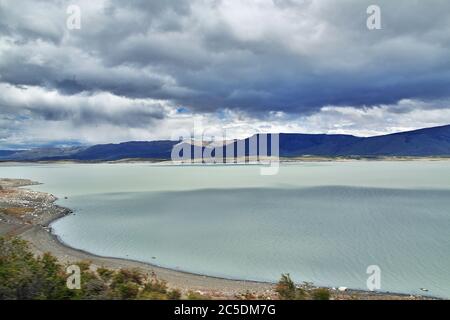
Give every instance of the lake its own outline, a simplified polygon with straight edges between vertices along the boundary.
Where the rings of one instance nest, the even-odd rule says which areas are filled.
[[[51,193],[59,197],[58,204],[71,208],[74,213],[51,224],[55,234],[68,245],[100,255],[133,259],[184,271],[228,278],[267,281],[277,281],[282,273],[289,273],[295,281],[310,281],[317,285],[366,289],[367,267],[376,264],[381,270],[381,290],[405,293],[422,293],[419,288],[428,288],[431,295],[450,298],[450,161],[350,161],[346,162],[308,162],[282,165],[278,175],[261,177],[258,165],[176,166],[141,163],[129,164],[6,164],[0,165],[0,177],[32,179],[44,183],[32,189]]]

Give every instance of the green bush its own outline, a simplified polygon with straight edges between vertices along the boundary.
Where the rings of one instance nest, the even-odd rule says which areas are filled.
[[[304,282],[301,286],[297,287],[291,279],[289,274],[282,274],[280,279],[275,288],[275,290],[278,294],[279,299],[284,300],[330,300],[330,291],[325,288],[319,288],[315,289],[311,283]]]
[[[118,285],[114,288],[114,296],[118,297],[120,299],[125,300],[129,300],[136,299],[138,295],[139,291],[139,287],[136,283],[130,282],[126,282]]]
[[[98,276],[99,275],[105,282],[109,282],[112,278],[114,274],[114,271],[108,269],[103,267],[101,267],[97,269]]]
[[[55,258],[48,254],[45,254],[41,257],[35,258],[28,248],[27,243],[18,239],[7,240],[0,237],[0,299],[69,299],[75,297],[75,293],[66,287],[66,282],[65,275],[61,267],[57,262]]]
[[[210,300],[211,298],[207,295],[202,294],[198,292],[190,291],[189,291],[187,295],[187,299],[190,300]]]
[[[30,251],[26,242],[18,239],[6,239],[0,238],[0,300],[9,299],[51,299],[55,300],[66,299],[141,299],[176,300],[181,299],[182,295],[180,291],[175,289],[169,290],[165,281],[159,280],[153,275],[149,281],[147,276],[137,269],[123,269],[116,271],[105,268],[98,268],[95,272],[91,267],[89,262],[85,261],[77,263],[81,272],[81,290],[69,290],[66,285],[67,275],[65,266],[58,263],[56,258],[47,253],[39,257],[35,257]],[[296,287],[289,274],[283,274],[275,289],[280,299],[286,299],[291,300],[300,299],[330,300],[330,291],[324,288],[316,289],[306,282],[300,287]],[[187,299],[194,300],[209,300],[211,296],[191,291],[187,295]],[[249,299],[255,296],[248,292],[241,297]]]
[[[182,295],[180,290],[176,289],[172,290],[167,292],[167,298],[170,300],[180,300]]]
[[[84,261],[77,263],[81,272],[81,290],[69,290],[66,284],[67,276],[65,266],[59,264],[56,258],[47,253],[39,257],[34,257],[25,241],[17,239],[8,239],[0,238],[0,300],[9,299],[50,299],[54,300],[67,299],[181,299],[181,292],[177,290],[168,291],[166,281],[160,281],[154,277],[149,281],[145,275],[136,269],[123,269],[116,271],[105,268],[99,268],[95,271],[91,270],[90,262]]]
[[[278,294],[280,299],[290,300],[294,300],[296,297],[296,287],[289,274],[282,274],[280,279],[276,286],[275,290]]]
[[[163,294],[166,294],[167,292],[167,284],[165,281],[156,279],[157,278],[152,278],[144,287],[144,291],[151,292],[155,292]]]
[[[330,293],[328,289],[324,288],[319,288],[312,291],[312,299],[315,300],[329,300],[330,298]]]

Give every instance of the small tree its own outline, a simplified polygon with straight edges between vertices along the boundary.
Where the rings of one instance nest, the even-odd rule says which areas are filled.
[[[296,298],[296,287],[289,274],[282,274],[280,279],[276,286],[275,290],[278,294],[280,299],[293,300]]]

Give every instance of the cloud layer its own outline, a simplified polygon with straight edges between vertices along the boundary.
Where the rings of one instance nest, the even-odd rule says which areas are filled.
[[[366,26],[366,8],[374,1],[358,0],[329,1],[325,0],[211,0],[61,1],[0,1],[0,145],[17,145],[69,140],[85,143],[170,137],[170,129],[188,125],[189,120],[201,118],[210,123],[236,128],[236,133],[249,134],[253,130],[299,130],[374,134],[450,122],[448,114],[450,95],[450,3],[446,0],[416,1],[376,1],[381,8],[382,29],[370,31]],[[66,9],[69,4],[78,4],[81,10],[81,30],[69,30],[66,26]],[[48,127],[57,131],[52,135],[45,133]]]

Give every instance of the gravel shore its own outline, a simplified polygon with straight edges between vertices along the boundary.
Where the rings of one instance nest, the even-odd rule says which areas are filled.
[[[48,252],[55,256],[61,263],[70,264],[82,261],[90,261],[92,268],[105,267],[112,269],[129,268],[137,268],[150,275],[154,274],[160,279],[167,281],[169,287],[179,289],[184,292],[191,291],[197,291],[203,294],[207,294],[214,298],[229,299],[235,299],[249,291],[254,295],[270,299],[277,298],[274,289],[274,284],[250,281],[232,280],[194,274],[159,267],[146,263],[130,260],[97,256],[86,252],[69,247],[60,242],[51,232],[49,226],[52,221],[71,213],[69,209],[55,205],[56,197],[52,195],[27,189],[21,187],[38,184],[30,180],[14,179],[0,179],[0,236],[8,237],[17,236],[29,242],[31,250],[38,255]],[[345,300],[349,299],[380,300],[430,299],[429,297],[384,293],[377,293],[355,290],[349,290],[342,292],[332,289],[332,298]]]

